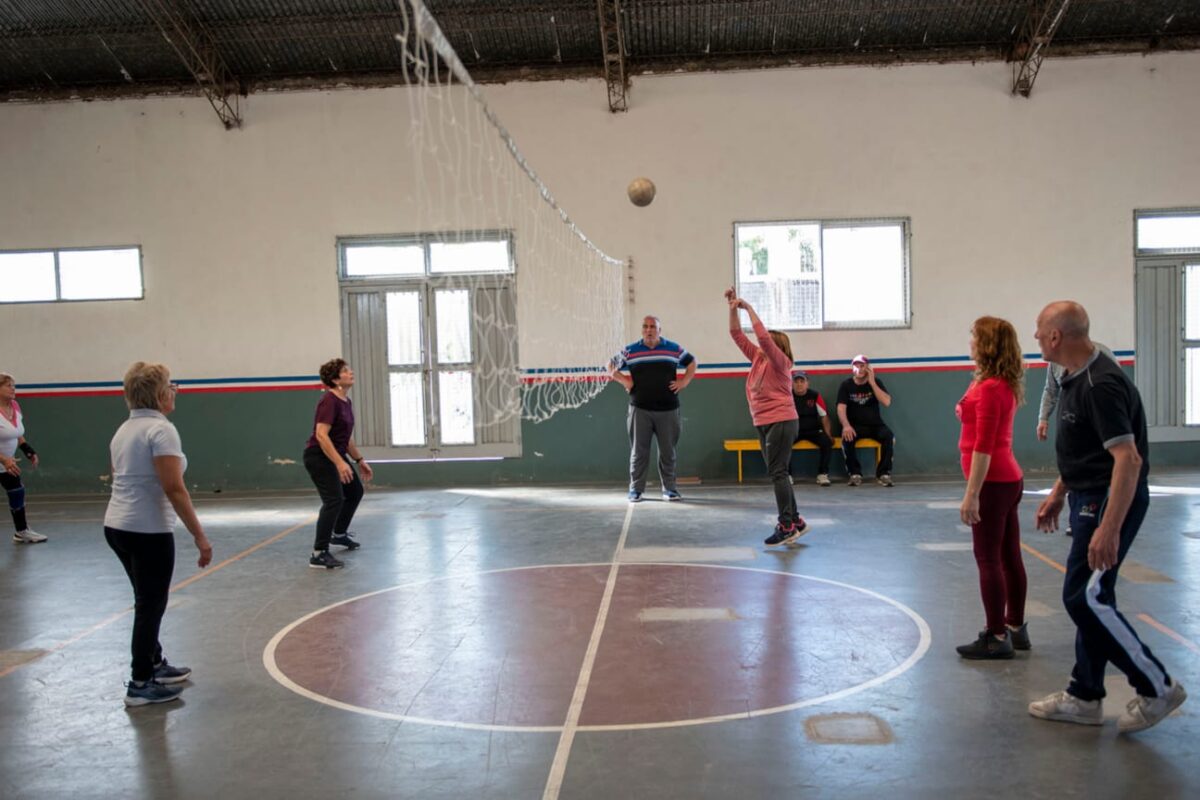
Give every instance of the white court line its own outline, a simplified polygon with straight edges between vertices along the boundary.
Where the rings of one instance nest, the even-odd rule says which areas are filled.
[[[632,520],[633,504],[628,507],[620,536],[613,555],[608,577],[595,622],[551,767],[543,795],[543,800],[557,800],[561,790],[567,763],[575,736],[598,650],[599,643],[605,626],[620,567],[620,559]]]
[[[648,607],[640,610],[637,616],[638,621],[643,623],[660,622],[696,622],[719,621],[733,621],[739,618],[732,608],[671,607]]]
[[[702,562],[718,562],[744,560],[754,560],[758,554],[750,547],[733,546],[725,547],[682,547],[648,546],[624,549],[619,556],[621,563],[646,563],[669,562],[685,563]]]
[[[301,686],[287,676],[277,664],[275,656],[278,647],[291,631],[308,621],[335,608],[389,592],[402,591],[466,578],[534,570],[554,570],[568,568],[611,567],[611,562],[551,564],[502,568],[422,579],[369,592],[333,603],[309,613],[282,628],[270,641],[263,652],[263,666],[273,679],[296,694],[327,706],[376,718],[441,727],[478,731],[522,733],[561,733],[563,727],[556,725],[508,725],[444,720],[357,706],[325,696]],[[782,713],[838,700],[886,682],[905,672],[924,656],[930,647],[931,633],[928,624],[912,609],[891,598],[861,587],[810,575],[782,572],[778,570],[716,564],[659,562],[649,566],[677,567],[685,566],[691,569],[734,570],[812,581],[856,591],[889,604],[908,616],[919,630],[920,638],[917,648],[906,660],[889,672],[863,683],[819,697],[754,711],[653,723],[631,723],[578,726],[578,730],[586,732],[627,731],[682,727],[748,719],[759,716]],[[1027,601],[1028,610],[1035,601]]]

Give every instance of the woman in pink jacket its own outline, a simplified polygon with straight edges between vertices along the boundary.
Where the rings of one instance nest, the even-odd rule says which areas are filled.
[[[793,360],[789,337],[780,331],[767,330],[749,303],[738,297],[732,287],[724,293],[729,307],[729,329],[731,337],[751,363],[746,386],[746,392],[753,423],[758,431],[761,448],[773,485],[778,513],[778,522],[772,534],[764,542],[768,545],[789,544],[807,531],[807,525],[798,514],[794,492],[789,477],[789,466],[793,444],[798,430],[798,417],[792,397],[791,375]],[[757,346],[742,332],[738,309],[746,309],[758,342]]]

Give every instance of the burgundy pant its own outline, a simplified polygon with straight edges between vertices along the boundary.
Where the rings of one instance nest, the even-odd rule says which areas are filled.
[[[980,495],[980,521],[972,526],[975,559],[979,568],[981,596],[985,610],[987,631],[995,635],[1004,634],[1006,622],[1014,627],[1023,624],[1027,581],[1021,553],[1018,507],[1023,495],[1023,479],[1013,482],[984,482]]]

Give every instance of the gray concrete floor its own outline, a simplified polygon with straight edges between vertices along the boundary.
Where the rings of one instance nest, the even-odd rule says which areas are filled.
[[[969,535],[957,521],[962,482],[901,482],[895,488],[797,485],[800,507],[814,529],[793,549],[763,547],[773,516],[769,486],[684,486],[684,503],[645,502],[630,509],[622,487],[513,487],[369,492],[353,527],[363,544],[344,570],[325,572],[306,567],[316,494],[198,496],[197,505],[216,548],[215,569],[197,571],[189,536],[178,534],[177,583],[202,575],[174,591],[161,636],[169,658],[196,670],[181,702],[130,710],[122,705],[128,658],[131,588],[101,534],[103,499],[29,496],[30,521],[50,542],[0,549],[0,795],[5,798],[126,797],[200,798],[393,797],[435,798],[792,797],[1200,797],[1200,532],[1200,474],[1159,472],[1151,482],[1170,491],[1157,495],[1118,585],[1119,605],[1169,671],[1196,695],[1173,717],[1137,736],[1118,736],[1114,721],[1132,692],[1113,669],[1103,729],[1050,723],[1028,717],[1026,703],[1064,685],[1073,660],[1073,628],[1058,599],[1067,538],[1033,531],[1036,495],[1027,494],[1021,512],[1026,553],[1032,652],[1006,662],[963,662],[952,648],[973,638],[983,620]],[[790,607],[784,617],[757,613],[774,598],[707,599],[702,588],[681,589],[679,607],[731,606],[736,620],[667,623],[680,637],[617,630],[617,616],[607,619],[609,642],[624,641],[624,652],[605,651],[605,628],[596,624],[606,575],[614,585],[613,611],[638,593],[628,555],[649,547],[682,548],[652,555],[660,563],[689,563],[706,556],[691,548],[729,548],[687,575],[724,567],[801,575],[867,590],[911,610],[927,627],[928,650],[920,653],[921,624],[852,588]],[[393,618],[376,619],[371,643],[355,644],[362,620],[309,631],[313,673],[337,669],[344,689],[367,705],[406,692],[440,697],[441,725],[351,710],[298,694],[271,675],[263,658],[271,639],[301,618],[329,605],[401,586]],[[771,681],[775,694],[818,702],[760,715],[750,699],[744,717],[694,724],[588,727],[589,714],[655,720],[645,698],[589,711],[587,689],[614,697],[654,669],[656,654],[677,673],[680,691],[697,719],[718,714],[710,701],[743,679]],[[542,690],[563,692],[562,677],[536,673],[549,663],[568,666],[567,687],[583,705],[569,736],[561,722],[535,731],[464,720],[479,692],[503,693],[507,707],[537,706]],[[521,595],[505,596],[489,581],[528,566],[599,564],[576,599],[586,612],[521,608]],[[678,649],[703,645],[738,630],[728,669],[687,662]],[[471,658],[452,659],[424,642],[457,630]],[[594,675],[579,680],[587,641],[597,646]],[[789,640],[783,662],[747,655]],[[498,673],[536,675],[528,685],[491,681]],[[871,671],[899,673],[855,692]],[[425,638],[411,647],[413,627]]]

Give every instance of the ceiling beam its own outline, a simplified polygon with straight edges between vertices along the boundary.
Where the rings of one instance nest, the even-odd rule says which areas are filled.
[[[163,36],[176,52],[207,98],[226,129],[240,128],[242,123],[239,100],[240,89],[239,82],[226,66],[216,49],[212,35],[197,20],[191,19],[178,4],[178,0],[138,0],[141,6],[154,22]]]
[[[614,113],[627,110],[627,93],[629,86],[626,68],[621,19],[620,0],[597,0],[599,22],[609,107],[610,111]]]
[[[1013,47],[1013,78],[1012,93],[1029,97],[1042,62],[1052,39],[1063,19],[1072,0],[1030,0],[1028,11],[1022,25],[1020,33]]]

